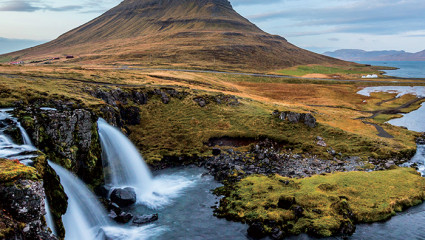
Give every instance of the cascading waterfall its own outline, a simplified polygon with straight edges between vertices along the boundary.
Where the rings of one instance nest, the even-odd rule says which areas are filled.
[[[22,126],[20,122],[17,122],[17,125],[21,132],[21,133],[23,140],[24,145],[33,146],[33,144],[28,134],[24,128]]]
[[[66,213],[62,218],[66,231],[66,240],[102,240],[106,239],[123,240],[141,240],[158,234],[164,230],[153,226],[138,227],[119,226],[111,221],[106,212],[96,197],[86,186],[80,179],[65,169],[58,165],[49,161],[49,165],[54,169],[59,176],[62,185],[68,197],[68,208]]]
[[[17,127],[19,128],[22,136],[24,145],[17,145],[0,131],[0,158],[10,159],[14,159],[18,160],[22,163],[28,165],[33,164],[32,159],[39,155],[35,152],[37,150],[32,143],[29,136],[26,131],[17,120],[11,116],[8,112],[14,109],[0,109],[0,120],[3,120],[7,118],[15,122]],[[47,199],[45,199],[45,207],[46,213],[45,217],[46,219],[47,225],[52,231],[56,235],[55,225],[52,217]]]
[[[150,171],[137,149],[125,135],[118,129],[110,125],[104,119],[99,119],[98,123],[99,133],[103,152],[102,157],[105,167],[105,176],[107,183],[115,187],[132,187],[136,190],[138,202],[146,205],[151,208],[160,208],[170,203],[173,198],[177,197],[181,194],[182,190],[193,184],[193,181],[185,177],[176,175],[162,176],[153,179]]]
[[[75,239],[97,239],[101,227],[105,226],[112,225],[111,221],[108,219],[106,211],[102,207],[95,196],[90,192],[82,181],[62,167],[49,161],[49,164],[60,177],[60,181],[68,197],[68,210],[62,219],[66,230],[66,239],[74,240]]]
[[[139,191],[150,191],[152,184],[152,175],[148,167],[136,148],[127,137],[116,128],[110,125],[103,119],[99,119],[98,124],[100,137],[103,153],[103,159],[109,171],[105,173],[105,177],[109,183],[115,187],[135,187],[139,189]]]

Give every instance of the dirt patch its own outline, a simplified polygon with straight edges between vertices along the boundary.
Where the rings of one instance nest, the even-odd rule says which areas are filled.
[[[329,76],[324,74],[320,74],[314,73],[316,74],[308,74],[301,76],[304,78],[317,78],[328,79],[332,78]]]

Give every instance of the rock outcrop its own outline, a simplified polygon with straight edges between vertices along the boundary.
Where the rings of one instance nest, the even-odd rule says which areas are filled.
[[[30,106],[22,109],[15,109],[23,126],[27,131],[31,137],[35,146],[46,154],[50,160],[56,162],[75,173],[81,178],[88,183],[92,183],[102,177],[102,171],[97,171],[102,167],[101,156],[101,150],[97,128],[97,116],[90,111],[82,109],[56,110],[52,109],[48,110],[42,110],[34,106]]]
[[[281,112],[277,110],[276,110],[271,114],[275,117],[283,121],[288,121],[292,123],[303,123],[309,127],[314,129],[317,125],[315,117],[312,114],[308,113],[299,113],[287,111]]]
[[[43,183],[39,180],[34,168],[24,166],[18,162],[10,160],[0,159],[1,164],[0,185],[0,239],[34,239],[53,240],[57,239],[51,232],[46,225],[44,217],[46,213],[45,202],[45,192],[43,188]]]

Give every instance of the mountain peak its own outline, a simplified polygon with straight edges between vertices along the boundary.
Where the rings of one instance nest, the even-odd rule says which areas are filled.
[[[51,57],[57,55],[69,55],[80,56],[75,60],[102,63],[116,63],[152,65],[159,64],[186,66],[198,68],[231,69],[237,68],[266,70],[282,68],[300,64],[344,63],[334,59],[313,53],[299,48],[289,43],[283,37],[267,34],[248,20],[237,13],[228,0],[124,0],[120,4],[89,22],[62,35],[55,40],[43,45],[11,54],[15,60],[32,60],[43,57]]]

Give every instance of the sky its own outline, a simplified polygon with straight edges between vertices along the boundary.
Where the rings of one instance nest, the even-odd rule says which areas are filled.
[[[319,53],[341,49],[386,50],[404,50],[410,52],[417,52],[425,49],[425,0],[419,0],[230,0],[236,11],[248,19],[266,32],[283,36],[290,42],[296,45]],[[121,2],[120,0],[0,0],[0,53],[4,53],[35,45],[52,40],[64,33],[89,21]]]

